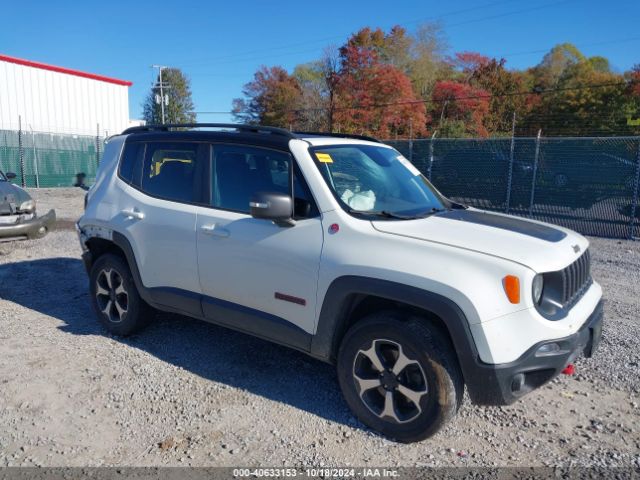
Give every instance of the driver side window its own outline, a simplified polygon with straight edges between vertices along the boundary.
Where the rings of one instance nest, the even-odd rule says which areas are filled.
[[[257,192],[273,192],[290,194],[289,182],[291,163],[291,157],[285,153],[260,148],[231,145],[214,145],[213,153],[211,205],[216,208],[246,213],[250,211],[249,203],[253,194]]]
[[[234,145],[226,145],[214,144],[213,149],[212,174],[210,205],[215,208],[240,212],[249,214],[250,210],[249,203],[253,194],[261,191],[291,194],[290,179],[291,171],[293,167],[294,218],[308,218],[319,214],[310,193],[290,154],[283,152],[264,148]]]

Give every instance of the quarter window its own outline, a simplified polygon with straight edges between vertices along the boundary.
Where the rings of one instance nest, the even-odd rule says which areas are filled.
[[[145,143],[126,143],[122,154],[119,173],[121,178],[128,183],[139,185],[141,168],[144,152]]]

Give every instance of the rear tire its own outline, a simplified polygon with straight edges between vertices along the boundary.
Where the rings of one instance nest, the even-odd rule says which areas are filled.
[[[382,312],[368,316],[354,325],[346,334],[339,349],[337,365],[338,377],[343,394],[349,406],[361,422],[390,438],[402,442],[413,442],[425,439],[433,435],[455,416],[463,398],[464,383],[453,348],[447,337],[420,318],[404,316],[396,312]]]
[[[140,296],[137,290],[130,270],[126,262],[119,256],[112,254],[104,254],[97,259],[92,266],[90,274],[90,289],[92,304],[100,322],[105,329],[114,335],[127,336],[140,330],[148,324],[153,315],[153,310]]]

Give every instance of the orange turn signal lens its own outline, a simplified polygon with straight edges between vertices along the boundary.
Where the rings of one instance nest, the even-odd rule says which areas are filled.
[[[503,278],[503,287],[505,291],[507,297],[512,304],[516,304],[520,303],[520,282],[518,277],[512,275],[508,275]]]

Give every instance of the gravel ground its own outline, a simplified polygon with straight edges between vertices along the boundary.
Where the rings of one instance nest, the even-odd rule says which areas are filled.
[[[58,220],[59,219],[70,221],[76,221],[82,213],[83,209],[85,191],[77,187],[75,188],[58,188],[26,189],[36,202],[37,210],[41,215],[46,213],[51,209],[55,209]],[[68,222],[63,222],[65,226]]]
[[[559,466],[640,467],[640,330],[637,316],[640,303],[640,243],[592,238],[593,274],[604,288],[607,300],[603,341],[595,359],[578,361],[576,376],[562,376],[510,407],[477,408],[466,401],[455,420],[435,437],[417,444],[403,445],[382,438],[356,421],[341,398],[333,368],[296,352],[236,332],[175,315],[162,314],[146,331],[126,339],[109,336],[100,328],[90,309],[86,278],[79,256],[80,251],[71,221],[81,213],[83,192],[76,189],[39,190],[36,195],[41,213],[51,204],[67,222],[42,240],[0,245],[0,465],[89,466],[109,465],[128,466],[188,465],[207,466]]]

